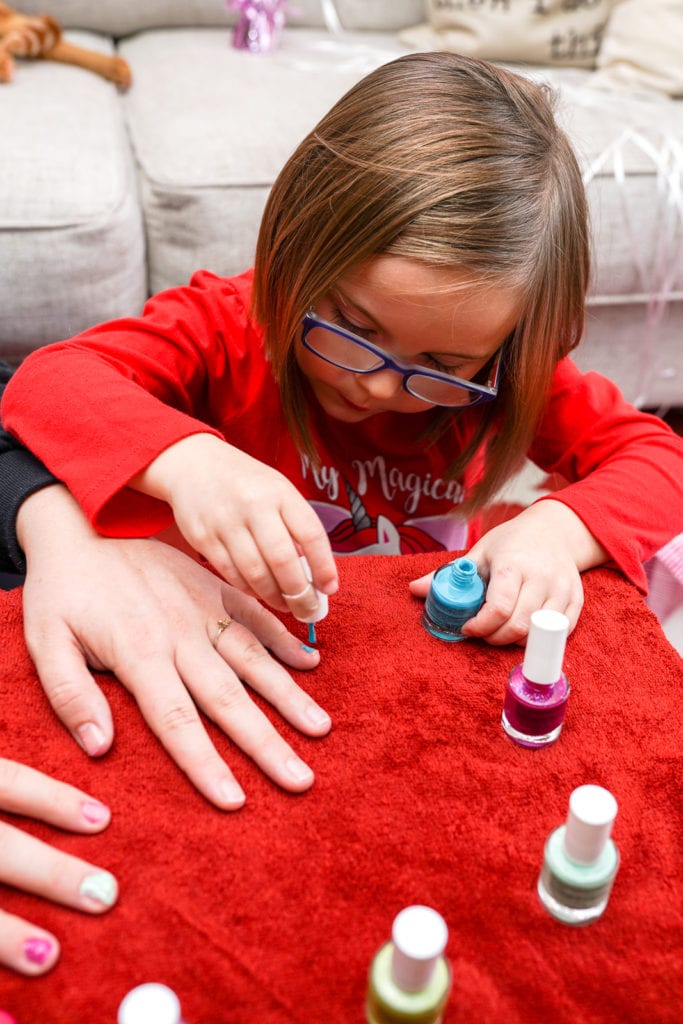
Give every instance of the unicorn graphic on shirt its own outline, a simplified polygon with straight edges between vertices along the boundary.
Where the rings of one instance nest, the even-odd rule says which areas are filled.
[[[382,513],[373,518],[369,514],[360,497],[345,479],[344,484],[349,500],[349,509],[325,502],[311,501],[312,506],[319,516],[328,534],[333,552],[338,556],[357,554],[405,554],[457,549],[459,543],[451,544],[454,532],[463,536],[467,527],[451,516],[447,517],[440,516],[409,520],[397,525]],[[441,539],[442,534],[448,534],[448,543]],[[463,547],[459,537],[454,537]],[[444,529],[446,522],[451,528]]]

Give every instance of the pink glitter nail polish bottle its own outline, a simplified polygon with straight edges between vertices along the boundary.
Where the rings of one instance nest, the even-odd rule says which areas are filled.
[[[562,729],[570,687],[562,668],[569,623],[567,617],[560,612],[545,609],[533,612],[523,663],[512,670],[507,683],[501,723],[504,730],[515,743],[530,748],[544,747],[554,742]]]

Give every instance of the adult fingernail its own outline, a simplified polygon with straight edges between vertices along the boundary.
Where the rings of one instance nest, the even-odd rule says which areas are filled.
[[[89,722],[79,727],[76,731],[76,740],[89,756],[97,756],[97,754],[104,752],[105,738],[104,734],[101,728],[94,723]]]
[[[23,947],[25,957],[30,963],[42,966],[47,961],[54,949],[54,945],[51,941],[41,937],[32,937],[24,942]]]
[[[313,777],[313,773],[307,765],[297,757],[290,757],[286,762],[285,767],[293,779],[298,782],[305,781]]]
[[[305,653],[309,654],[313,654],[317,653],[317,652],[316,648],[311,647],[305,644],[301,644],[301,648]]]
[[[87,800],[82,803],[81,808],[82,815],[85,820],[90,823],[97,824],[109,819],[110,815],[110,811],[108,807],[99,801],[91,800]]]
[[[231,779],[220,779],[217,786],[219,802],[223,805],[227,804],[233,809],[237,809],[245,803],[246,799],[246,795],[238,783]]]
[[[315,704],[311,704],[306,708],[306,713],[310,721],[314,724],[318,726],[331,724],[330,715],[321,708]]]
[[[116,901],[118,893],[118,887],[115,877],[110,873],[103,870],[84,877],[79,888],[80,894],[87,899],[104,907],[111,907]]]

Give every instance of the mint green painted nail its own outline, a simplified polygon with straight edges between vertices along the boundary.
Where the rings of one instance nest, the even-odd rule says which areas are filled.
[[[79,891],[82,896],[91,898],[107,907],[111,907],[117,899],[118,889],[117,883],[115,878],[110,872],[102,871],[87,876],[82,880]]]

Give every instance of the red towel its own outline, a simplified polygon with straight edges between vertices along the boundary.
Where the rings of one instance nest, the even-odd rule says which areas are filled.
[[[46,977],[29,981],[0,970],[0,1005],[24,1024],[113,1024],[124,993],[145,980],[167,983],[179,995],[187,1024],[362,1024],[367,967],[376,949],[389,937],[393,916],[406,905],[423,902],[441,911],[449,926],[453,984],[446,1024],[594,1024],[680,1022],[683,1004],[683,949],[681,795],[682,663],[635,589],[610,570],[596,570],[585,575],[586,606],[568,645],[565,666],[573,689],[559,742],[536,752],[515,746],[499,727],[506,674],[522,659],[519,647],[495,648],[474,640],[450,646],[427,635],[420,622],[421,603],[408,594],[407,582],[436,566],[435,555],[355,557],[340,561],[341,589],[318,630],[323,664],[300,681],[333,716],[333,732],[323,740],[305,739],[280,722],[280,728],[317,773],[314,787],[304,796],[289,796],[276,788],[212,726],[210,732],[247,792],[247,806],[235,814],[216,811],[199,796],[149,733],[129,695],[110,676],[99,676],[113,708],[118,737],[109,756],[95,763],[78,750],[48,708],[21,639],[20,594],[0,596],[3,629],[0,662],[3,754],[59,775],[106,801],[113,809],[112,825],[96,837],[74,836],[29,822],[27,829],[116,873],[121,889],[120,903],[105,917],[93,918],[2,888],[3,906],[54,930],[64,943],[60,965]],[[582,783],[598,783],[614,792],[620,807],[613,834],[623,860],[603,918],[588,927],[573,930],[548,916],[534,892],[547,834],[565,819],[570,791]]]

